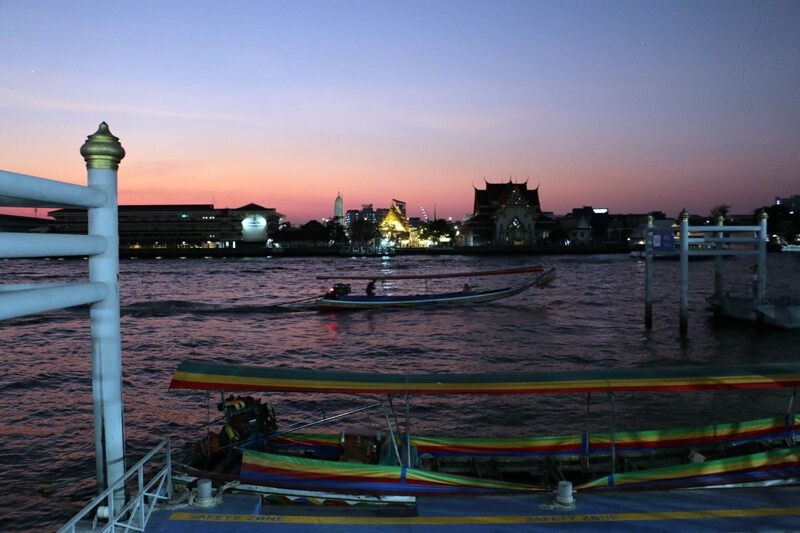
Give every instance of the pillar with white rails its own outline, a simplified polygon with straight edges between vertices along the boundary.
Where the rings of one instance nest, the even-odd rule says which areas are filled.
[[[94,413],[96,448],[96,476],[98,488],[115,521],[126,512],[124,485],[125,471],[119,295],[117,169],[126,152],[112,133],[104,121],[95,133],[88,136],[80,151],[87,165],[88,185],[84,186],[0,170],[0,206],[25,207],[63,207],[88,209],[88,235],[42,234],[0,232],[0,258],[69,257],[89,257],[89,281],[64,283],[0,283],[0,320],[81,305],[90,305]],[[171,480],[167,472],[164,479]]]
[[[89,257],[89,281],[103,283],[109,290],[104,299],[91,305],[90,312],[92,347],[93,394],[95,427],[97,482],[101,490],[111,485],[125,474],[122,387],[122,375],[119,302],[119,253],[117,190],[117,168],[125,153],[117,137],[112,134],[104,121],[95,133],[89,136],[79,151],[86,161],[89,187],[103,191],[106,196],[106,205],[98,208],[88,208],[88,234],[105,238],[107,246],[105,252]],[[120,493],[115,499],[120,505],[124,500],[124,494]]]

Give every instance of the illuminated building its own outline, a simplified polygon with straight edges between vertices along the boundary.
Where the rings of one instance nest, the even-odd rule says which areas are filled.
[[[255,245],[266,244],[269,234],[275,231],[284,216],[273,209],[251,203],[238,208],[216,208],[210,204],[136,205],[119,205],[119,218],[120,247],[235,247],[237,243]],[[87,211],[83,209],[68,208],[48,212],[55,219],[50,232],[79,234],[87,232]]]
[[[561,244],[568,245],[575,245],[579,246],[591,244],[593,239],[594,232],[590,220],[585,213],[580,210],[576,210],[571,214],[566,216],[558,220],[559,235],[565,239]]]
[[[393,199],[391,206],[381,220],[379,228],[384,244],[391,246],[417,246],[419,243],[417,231],[410,223],[405,213],[405,202],[399,201]]]
[[[334,205],[334,210],[333,221],[341,226],[345,226],[345,217],[344,212],[343,199],[340,193],[338,193]]]
[[[347,210],[345,214],[345,225],[348,229],[351,226],[352,222],[358,218],[360,211],[358,210]]]
[[[362,204],[361,210],[348,210],[345,215],[345,225],[350,228],[354,220],[366,220],[375,223],[382,219],[378,218],[378,214],[373,208],[373,204]]]

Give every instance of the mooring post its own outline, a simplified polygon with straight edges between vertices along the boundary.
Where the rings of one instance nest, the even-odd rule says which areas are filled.
[[[765,297],[766,285],[766,258],[767,234],[767,223],[768,215],[763,209],[759,213],[759,218],[760,228],[757,245],[758,255],[757,290],[757,305],[763,302]]]
[[[689,244],[688,226],[689,214],[684,209],[680,215],[680,288],[681,292],[680,301],[680,335],[685,338],[688,333],[688,282]]]
[[[117,169],[125,153],[117,137],[112,134],[104,121],[95,133],[89,136],[79,151],[85,160],[88,171],[88,185],[106,194],[105,206],[88,209],[88,235],[101,236],[106,240],[107,246],[104,253],[89,257],[89,281],[104,283],[108,288],[108,296],[103,300],[91,305],[90,312],[92,347],[93,396],[96,444],[96,462],[98,490],[102,491],[123,477],[125,471],[120,324],[119,299],[119,250],[117,188]],[[124,488],[114,495],[114,503],[118,510],[124,503]]]
[[[647,224],[645,232],[645,325],[646,329],[652,329],[652,302],[653,298],[652,293],[653,271],[653,225],[654,217],[651,215],[647,215]]]
[[[723,294],[722,262],[723,258],[720,252],[724,248],[724,243],[720,242],[724,234],[721,230],[715,233],[717,239],[714,248],[717,253],[714,258],[714,295],[718,302],[722,298]],[[724,217],[718,214],[715,220],[717,226],[724,226]],[[715,318],[719,318],[720,312],[720,305],[714,305],[714,314]]]

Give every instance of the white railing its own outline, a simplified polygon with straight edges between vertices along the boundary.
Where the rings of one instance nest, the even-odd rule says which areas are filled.
[[[171,447],[169,439],[163,441],[126,472],[124,476],[95,498],[74,517],[57,531],[60,533],[74,533],[88,530],[87,517],[94,515],[90,531],[109,532],[113,533],[135,531],[140,532],[144,531],[148,520],[158,502],[172,500],[171,455]],[[116,505],[114,494],[124,490],[128,481],[136,477],[136,495],[119,509]],[[145,467],[153,460],[158,460],[157,455],[165,449],[164,464],[153,476],[145,485]],[[100,525],[101,515],[107,517],[108,521]]]
[[[0,170],[0,205],[19,207],[62,206],[83,207],[98,209],[110,209],[106,205],[109,199],[108,194],[98,187],[76,185]],[[102,301],[108,296],[109,288],[104,283],[67,283],[58,287],[46,286],[4,284],[0,290],[0,320],[79,305],[92,304]],[[101,235],[59,235],[0,232],[0,258],[31,258],[57,256],[95,256],[106,253],[109,247],[108,239]],[[112,198],[116,199],[116,191]]]
[[[67,183],[5,171],[0,171],[0,204],[4,206],[25,207],[76,207],[95,208],[105,206],[108,199],[104,191],[94,188]]]
[[[29,207],[75,207],[88,209],[88,235],[53,235],[18,233],[0,233],[0,258],[32,258],[54,256],[89,256],[89,281],[80,283],[48,284],[0,284],[0,320],[80,305],[90,304],[96,467],[98,490],[108,489],[113,494],[114,508],[125,507],[125,495],[119,484],[125,473],[124,435],[122,421],[122,380],[119,308],[119,249],[117,186],[117,168],[126,152],[104,121],[95,133],[89,136],[80,151],[87,165],[87,187],[0,170],[0,206]]]

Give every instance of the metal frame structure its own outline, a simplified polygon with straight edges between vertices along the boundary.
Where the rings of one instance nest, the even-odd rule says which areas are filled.
[[[105,532],[130,531],[145,531],[145,525],[159,501],[168,501],[172,498],[171,455],[170,439],[166,439],[160,443],[144,457],[126,472],[124,476],[96,497],[81,511],[59,529],[57,533],[74,533],[87,530],[82,522],[92,512],[102,506],[107,510],[108,522],[98,530],[99,512],[93,519],[92,530]],[[116,507],[114,494],[125,489],[127,481],[135,476],[137,480],[137,495],[120,508]],[[166,447],[165,464],[153,476],[145,485],[144,478],[145,466],[156,458],[156,454],[160,452]]]
[[[0,320],[81,305],[90,305],[94,414],[96,453],[96,478],[99,492],[109,498],[109,509],[125,513],[142,507],[145,495],[139,494],[125,505],[124,483],[126,479],[124,441],[119,297],[119,244],[117,188],[117,169],[126,152],[104,121],[95,133],[88,136],[80,151],[87,165],[87,186],[77,185],[0,170],[0,205],[16,207],[63,207],[84,208],[88,209],[88,235],[56,235],[21,233],[0,233],[0,258],[31,258],[76,256],[89,258],[89,278],[87,282],[55,284],[8,284],[0,286]],[[171,478],[167,475],[168,485],[167,492],[171,494]],[[118,519],[112,511],[110,518],[112,525]]]
[[[766,287],[767,214],[762,210],[759,216],[760,224],[749,226],[724,226],[724,218],[717,217],[715,226],[688,226],[689,214],[684,210],[680,215],[679,244],[681,297],[680,302],[680,333],[684,338],[688,333],[688,261],[690,256],[712,256],[715,262],[715,296],[719,297],[722,293],[722,257],[727,256],[735,256],[755,255],[758,257],[755,300],[759,301],[763,300]],[[655,255],[653,239],[654,234],[653,217],[649,216],[646,228],[645,251],[645,325],[647,329],[652,328],[652,306],[653,260]],[[752,249],[728,249],[729,244],[744,245],[753,244]],[[690,248],[690,244],[699,245],[699,248]],[[729,236],[732,234],[745,234],[745,236]]]

